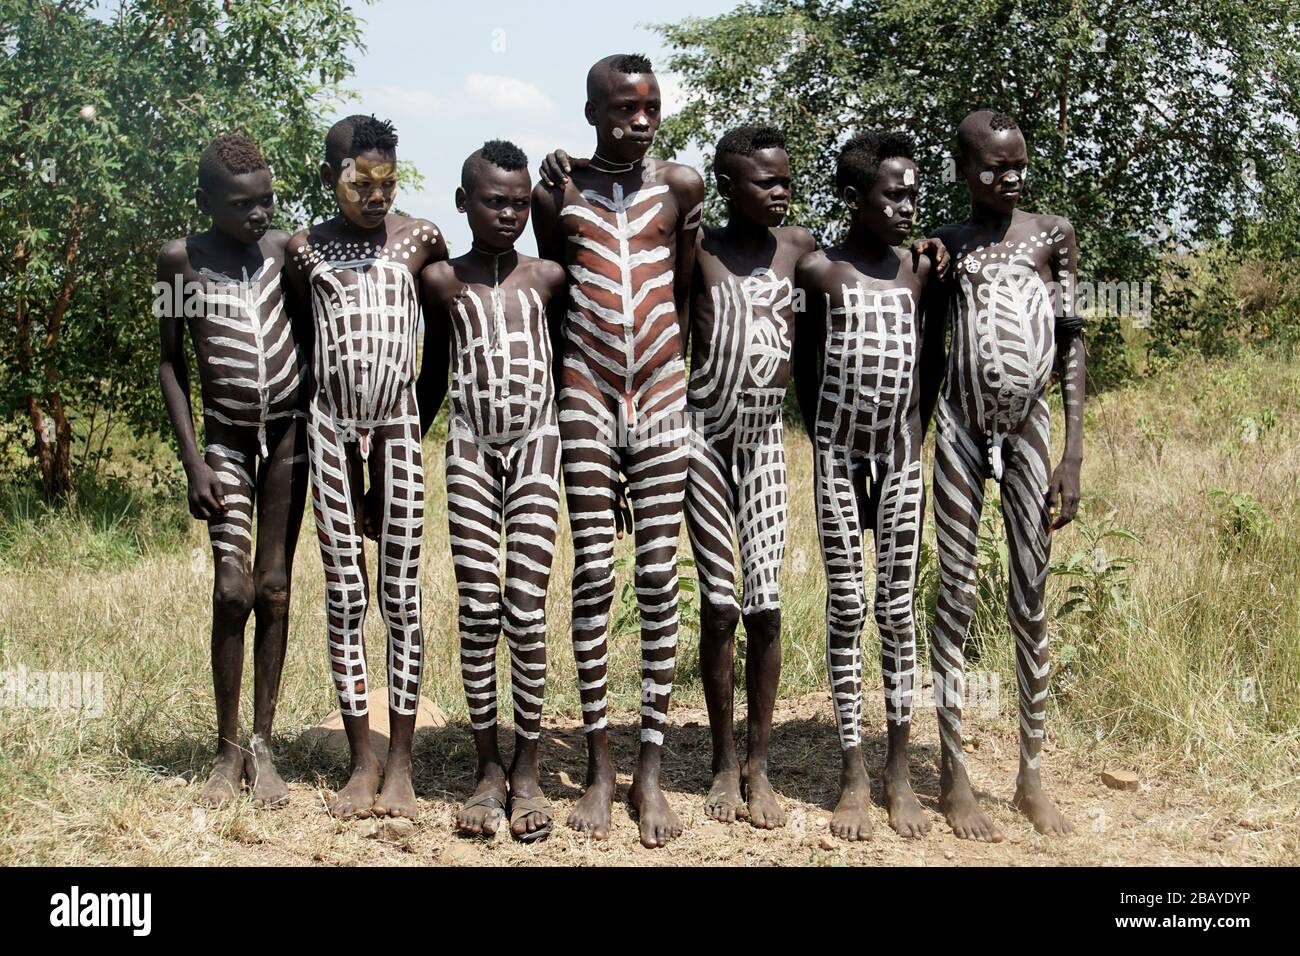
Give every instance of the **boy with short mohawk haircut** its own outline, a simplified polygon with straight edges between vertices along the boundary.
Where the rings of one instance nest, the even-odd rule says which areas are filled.
[[[268,228],[274,212],[273,179],[258,147],[243,136],[225,133],[213,139],[200,157],[196,202],[213,224],[206,232],[167,243],[158,255],[158,310],[161,347],[160,384],[188,481],[190,514],[208,524],[214,560],[212,662],[218,725],[217,760],[200,794],[201,802],[218,807],[235,797],[247,779],[255,807],[280,807],[289,801],[289,790],[275,768],[271,752],[272,728],[287,640],[291,569],[307,489],[306,444],[302,406],[305,354],[297,348],[280,289],[288,233]],[[238,715],[246,622],[255,613],[253,733],[245,750],[238,741]],[[203,403],[205,450],[199,453],[194,431],[184,340],[187,326],[194,345]]]
[[[476,790],[454,819],[461,833],[494,835],[507,810],[512,834],[525,843],[543,839],[552,831],[552,816],[538,779],[538,744],[546,679],[546,598],[559,515],[560,434],[556,415],[554,360],[548,310],[564,303],[565,273],[558,263],[519,254],[513,247],[528,222],[532,185],[524,152],[512,143],[493,139],[466,159],[456,197],[457,209],[466,214],[474,238],[469,253],[425,267],[420,277],[426,309],[425,361],[418,385],[423,431],[429,427],[447,390],[447,369],[454,349],[446,462],[449,526],[459,601],[461,667],[478,763]],[[502,763],[497,736],[496,649],[503,628],[510,651],[515,747],[508,775]],[[504,527],[506,549],[505,580],[501,579],[498,556]]]
[[[411,773],[411,746],[419,698],[423,651],[419,577],[424,495],[420,415],[416,395],[416,340],[420,306],[417,276],[428,263],[447,258],[445,242],[433,223],[390,213],[397,187],[397,136],[390,122],[355,114],[337,122],[328,133],[319,177],[338,203],[339,214],[292,237],[286,271],[304,346],[312,354],[308,433],[315,517],[325,574],[330,663],[351,752],[348,784],[327,804],[338,817],[388,815],[415,818],[418,813]],[[381,609],[388,634],[388,697],[391,739],[381,794],[376,798],[381,773],[369,734],[367,670],[362,632],[369,597],[363,547],[365,473],[384,489],[377,502]]]

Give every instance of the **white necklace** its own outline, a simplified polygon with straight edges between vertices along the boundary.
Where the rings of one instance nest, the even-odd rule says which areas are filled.
[[[618,174],[630,172],[644,161],[638,160],[626,163],[615,163],[608,160],[595,153],[589,161],[590,168],[603,173]]]

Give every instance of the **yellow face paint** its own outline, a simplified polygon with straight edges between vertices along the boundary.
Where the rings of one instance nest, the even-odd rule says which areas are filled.
[[[336,184],[335,193],[340,209],[348,219],[359,225],[370,227],[377,225],[387,213],[395,200],[397,181],[396,163],[390,158],[371,158],[364,154],[359,156],[346,158]]]

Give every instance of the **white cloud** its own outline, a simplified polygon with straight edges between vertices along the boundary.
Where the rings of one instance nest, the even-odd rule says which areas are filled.
[[[442,114],[440,99],[426,90],[393,85],[385,85],[362,90],[358,101],[349,104],[355,111],[374,114],[381,118],[392,119],[400,131],[403,120],[426,120]]]
[[[533,84],[512,77],[474,72],[467,75],[464,86],[465,92],[490,110],[502,112],[549,113],[554,111],[554,103]]]
[[[686,104],[687,100],[682,83],[673,73],[656,74],[660,90],[661,100],[661,116],[666,118],[680,111]]]

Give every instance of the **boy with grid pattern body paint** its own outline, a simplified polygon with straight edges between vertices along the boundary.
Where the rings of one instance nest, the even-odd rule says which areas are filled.
[[[414,818],[418,812],[411,776],[410,750],[419,699],[423,652],[419,576],[425,490],[416,392],[416,336],[420,307],[417,276],[427,263],[447,258],[446,243],[433,223],[390,213],[397,186],[396,134],[390,123],[358,114],[336,122],[326,137],[326,157],[320,168],[321,183],[335,195],[340,214],[292,237],[285,274],[292,292],[299,338],[312,355],[308,423],[308,442],[317,533],[325,571],[330,664],[351,753],[348,783],[328,803],[336,816],[394,815]],[[362,538],[367,519],[363,497],[367,471],[372,484],[383,484],[383,495],[371,496],[380,513],[369,517],[379,537],[379,592],[387,636],[391,744],[379,794],[380,767],[369,736],[367,667],[362,632],[369,596]]]

